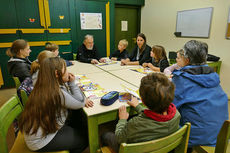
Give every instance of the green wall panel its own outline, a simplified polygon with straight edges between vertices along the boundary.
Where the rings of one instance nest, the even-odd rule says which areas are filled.
[[[59,45],[59,55],[64,59],[69,60],[73,60],[73,55],[71,51],[72,51],[72,49],[71,44],[69,45]],[[66,52],[71,52],[69,53],[64,53]]]
[[[12,28],[16,28],[18,27],[16,15],[14,0],[3,0],[5,1],[1,1],[0,8],[0,29]]]
[[[70,32],[68,33],[48,33],[47,35],[48,39],[46,40],[50,41],[63,40],[71,40],[71,33]]]
[[[47,39],[47,38],[46,34],[31,33],[27,34],[21,34],[21,38],[26,40],[29,41],[46,41]]]
[[[49,0],[50,17],[51,21],[51,26],[48,28],[70,28],[70,24],[69,11],[70,13],[69,8],[69,0]],[[62,19],[59,17],[61,16],[65,17]]]
[[[77,44],[79,47],[82,43],[86,34],[90,34],[94,36],[94,42],[98,49],[100,56],[102,57],[106,56],[106,12],[105,8],[107,1],[87,1],[79,0],[77,1],[76,2],[76,13],[77,31]],[[81,30],[80,17],[80,13],[102,13],[102,30]]]
[[[115,3],[118,4],[132,5],[136,5],[143,6],[145,4],[145,0],[115,0]]]
[[[6,42],[13,42],[15,40],[20,38],[18,31],[16,34],[0,34],[0,43],[3,42],[1,43]]]
[[[5,52],[6,52],[7,48],[0,48],[0,62],[2,74],[3,75],[4,85],[3,84],[2,88],[7,87],[14,87],[14,82],[11,75],[8,73],[7,67],[7,63],[10,58],[10,57],[7,56]]]
[[[17,13],[18,25],[19,28],[42,28],[40,24],[40,18],[39,13],[38,0],[15,0],[16,12]],[[29,18],[35,19],[35,21],[34,22],[30,22]]]
[[[30,54],[29,59],[32,61],[36,60],[38,55],[41,51],[45,50],[45,46],[30,46],[30,48],[32,52]]]

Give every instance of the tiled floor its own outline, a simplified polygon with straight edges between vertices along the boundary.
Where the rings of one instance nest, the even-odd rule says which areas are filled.
[[[16,94],[16,89],[14,88],[10,88],[12,89],[0,89],[0,107],[14,94]],[[7,138],[8,144],[8,148],[12,148],[11,147],[13,143],[15,138],[14,139],[14,134],[13,127],[11,127],[8,132]],[[82,153],[89,153],[89,149],[88,148]],[[230,111],[230,103],[228,106],[228,107]],[[230,117],[230,112],[229,114],[229,119]],[[192,153],[196,153],[195,151]]]

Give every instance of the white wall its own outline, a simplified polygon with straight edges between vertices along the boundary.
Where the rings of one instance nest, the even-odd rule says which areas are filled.
[[[193,39],[199,40],[205,42],[209,45],[209,53],[220,57],[222,61],[221,71],[220,74],[221,84],[224,90],[230,98],[230,83],[229,79],[230,75],[230,40],[225,39],[227,26],[229,8],[230,8],[230,0],[145,0],[145,5],[142,9],[141,16],[141,31],[145,34],[147,38],[147,42],[150,46],[155,45],[161,45],[165,47],[166,51],[176,51],[182,48],[185,43],[190,40]],[[213,7],[213,13],[210,33],[210,37],[206,39],[199,38],[178,38],[173,35],[176,29],[176,23],[177,11],[187,10],[199,8],[204,8],[207,7]]]

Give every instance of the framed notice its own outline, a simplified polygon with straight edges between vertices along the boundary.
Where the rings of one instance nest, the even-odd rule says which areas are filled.
[[[82,30],[98,30],[102,29],[102,13],[80,13],[80,17],[81,27]]]
[[[228,19],[227,27],[226,38],[229,39],[230,39],[230,10],[229,8]]]

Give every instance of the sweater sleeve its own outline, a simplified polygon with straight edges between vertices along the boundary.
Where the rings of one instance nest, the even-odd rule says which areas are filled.
[[[17,63],[19,64],[15,64],[15,66],[14,71],[15,69],[14,74],[11,75],[18,77],[21,83],[22,82],[23,82],[26,77],[31,77],[30,70],[27,65],[26,63]]]
[[[175,69],[179,69],[179,66],[176,64],[174,64],[164,69],[164,74],[168,75],[172,74],[172,73]]]
[[[163,59],[160,63],[160,71],[163,72],[165,68],[166,68],[170,65],[169,64],[167,59]]]
[[[123,119],[120,119],[117,124],[116,126],[115,135],[117,140],[119,144],[127,141],[127,120]]]
[[[66,87],[61,87],[61,90],[63,94],[63,96],[61,96],[63,102],[65,102],[65,107],[69,109],[79,109],[83,107],[84,107],[85,103],[85,98],[82,92],[78,86],[74,84],[74,81],[73,81],[69,83],[70,92],[69,92],[64,88]]]
[[[86,51],[85,53],[84,45],[81,45],[78,49],[77,56],[77,60],[79,60],[81,62],[87,63],[91,63],[91,60],[93,59],[85,57]]]
[[[129,61],[136,61],[134,60],[137,53],[137,46],[135,46],[132,51],[128,58],[131,60]]]
[[[150,53],[151,47],[147,46],[146,46],[143,57],[140,59],[139,60],[139,65],[141,65],[146,62],[150,60],[151,60]]]
[[[139,105],[136,106],[136,108],[134,108],[137,113],[140,114],[145,108],[146,110],[146,108],[139,104]]]

